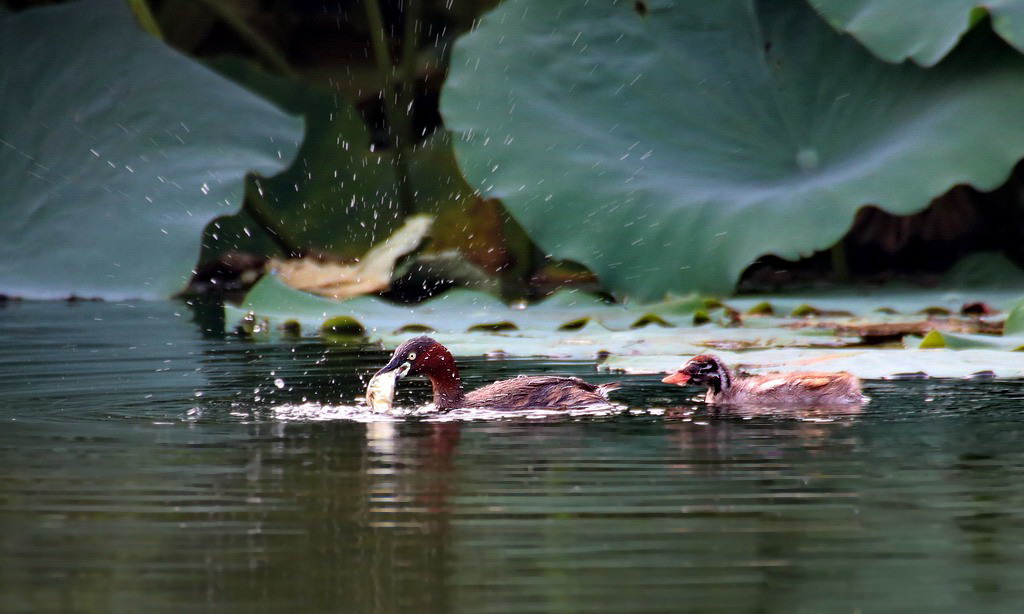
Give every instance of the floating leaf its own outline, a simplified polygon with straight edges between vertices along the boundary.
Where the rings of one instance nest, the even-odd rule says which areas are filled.
[[[924,315],[929,309],[938,309],[944,314],[959,314],[965,304],[983,302],[1001,311],[1008,311],[1024,298],[1024,283],[993,288],[929,289],[892,286],[870,290],[862,289],[837,289],[827,292],[797,292],[789,294],[739,296],[727,300],[727,305],[741,312],[748,312],[755,308],[781,314],[791,314],[810,309],[824,314],[842,312],[881,322],[893,321],[888,316]]]
[[[1022,302],[1012,309],[1007,318],[1004,325],[1004,335],[1013,336],[1019,335],[1024,336],[1024,302]]]
[[[845,320],[808,321],[783,325],[795,328],[810,328],[831,331],[838,335],[859,337],[869,343],[878,343],[897,340],[906,335],[922,336],[933,331],[995,335],[1003,334],[1003,326],[1001,322],[976,318],[957,318],[951,317],[939,319],[921,316],[918,320],[908,320],[902,317],[896,321],[877,321],[882,318],[868,319],[852,318]]]
[[[1015,378],[1024,377],[1024,361],[1019,354],[991,349],[970,349],[958,351],[946,349],[868,349],[830,350],[785,348],[745,352],[715,352],[727,363],[753,373],[805,371],[848,371],[862,378],[877,379],[921,374],[931,377],[962,378],[989,371],[996,377]],[[602,365],[603,369],[633,374],[669,373],[677,369],[689,356],[672,355],[655,356],[612,356]]]
[[[592,359],[598,355],[615,354],[626,355],[706,350],[710,348],[831,347],[846,346],[857,339],[842,338],[820,331],[786,329],[764,318],[747,327],[691,326],[696,310],[706,310],[707,301],[692,297],[632,308],[608,304],[594,296],[564,291],[528,307],[510,307],[486,293],[457,289],[417,305],[399,305],[374,297],[362,296],[339,302],[289,288],[274,275],[267,275],[252,290],[240,307],[224,307],[228,328],[274,330],[288,324],[312,334],[335,329],[340,321],[348,331],[361,325],[369,340],[383,342],[390,348],[415,335],[429,332],[459,355],[499,353],[518,356],[543,356]],[[636,321],[661,321],[659,325],[632,328]]]
[[[638,310],[608,304],[593,296],[570,292],[560,292],[533,306],[523,309],[508,306],[494,296],[478,291],[455,289],[417,305],[400,305],[374,297],[360,297],[339,301],[317,296],[288,287],[275,275],[266,275],[248,294],[240,307],[225,306],[227,322],[232,326],[251,312],[272,323],[290,319],[301,323],[305,330],[318,331],[325,319],[335,316],[348,316],[356,319],[370,332],[392,332],[411,327],[426,327],[438,333],[461,333],[470,330],[509,329],[509,325],[525,330],[542,331],[555,331],[584,317],[604,325],[604,329],[625,329],[649,312],[656,312],[677,325],[688,325],[693,311],[685,313],[679,300]],[[686,300],[685,304],[699,304]]]
[[[955,333],[937,330],[933,330],[922,338],[918,347],[922,349],[928,349],[943,348],[956,350],[973,349],[994,349],[1008,351],[1017,351],[1024,345],[1024,338],[1019,338],[990,335]]]
[[[995,45],[976,45],[960,50],[934,69],[882,63],[855,42],[837,34],[801,0],[689,2],[552,2],[548,0],[508,0],[483,18],[479,27],[458,42],[441,103],[447,126],[453,131],[458,159],[470,183],[487,196],[498,197],[544,251],[588,265],[617,295],[656,300],[672,289],[726,292],[751,261],[767,253],[794,259],[831,246],[846,233],[859,207],[873,203],[896,215],[917,212],[954,185],[968,183],[985,190],[1001,184],[1024,153],[1024,59]]]
[[[72,294],[110,298],[164,298],[184,288],[198,257],[203,227],[214,217],[234,211],[242,200],[244,175],[251,171],[271,176],[288,165],[302,136],[301,122],[278,111],[270,104],[186,58],[140,30],[125,3],[119,0],[93,0],[0,14],[0,65],[4,66],[0,94],[0,188],[6,222],[0,229],[0,292],[48,299]]]

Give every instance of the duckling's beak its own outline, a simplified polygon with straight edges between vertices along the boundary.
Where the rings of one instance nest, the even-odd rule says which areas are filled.
[[[682,386],[687,384],[690,379],[690,375],[687,374],[680,370],[675,373],[668,376],[663,379],[662,382],[668,384],[674,384]]]

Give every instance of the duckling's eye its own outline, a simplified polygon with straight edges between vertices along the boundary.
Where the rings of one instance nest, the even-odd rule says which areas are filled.
[[[415,360],[417,355],[416,352],[410,352],[408,355],[408,360]]]

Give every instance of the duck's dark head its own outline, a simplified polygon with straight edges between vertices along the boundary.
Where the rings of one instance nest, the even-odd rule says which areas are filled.
[[[729,369],[715,356],[708,354],[694,356],[680,369],[675,373],[663,379],[663,383],[674,384],[681,386],[691,382],[695,384],[708,386],[717,392],[728,388],[732,384]]]
[[[422,336],[408,340],[396,349],[387,365],[380,370],[377,375],[394,371],[399,379],[408,375],[424,375],[433,380],[457,380],[458,374],[453,357],[448,349],[430,337]]]

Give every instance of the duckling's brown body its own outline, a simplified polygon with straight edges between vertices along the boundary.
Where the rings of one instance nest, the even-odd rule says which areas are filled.
[[[715,404],[806,405],[831,405],[858,404],[864,402],[859,379],[848,372],[804,372],[776,373],[738,378],[729,367],[713,355],[700,355],[693,358],[676,373],[665,378],[662,382],[680,385],[691,383],[708,386],[706,402]]]
[[[857,403],[863,400],[858,379],[850,373],[806,372],[795,372],[791,373],[776,373],[737,379],[729,389],[716,392],[709,388],[706,398],[707,403],[723,403],[744,404],[759,403],[775,405],[790,404],[804,404],[808,405]]]
[[[594,385],[574,377],[540,376],[521,376],[511,379],[498,381],[468,393],[463,392],[459,372],[452,355],[445,347],[429,337],[418,337],[404,343],[396,350],[388,364],[376,375],[397,370],[400,376],[421,374],[429,378],[432,385],[435,408],[441,410],[461,408],[500,409],[518,410],[525,409],[569,409],[608,404],[608,392],[618,388],[618,384]]]

